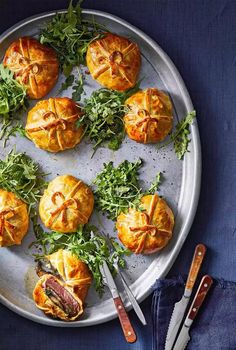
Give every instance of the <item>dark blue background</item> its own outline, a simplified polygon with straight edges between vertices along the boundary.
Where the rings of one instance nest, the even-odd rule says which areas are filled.
[[[83,7],[106,11],[121,17],[139,28],[152,37],[169,55],[179,70],[187,86],[198,114],[198,120],[202,145],[203,163],[202,186],[197,214],[189,236],[170,274],[186,273],[196,243],[205,242],[209,249],[204,269],[210,274],[230,280],[235,280],[236,252],[236,138],[236,88],[236,1],[210,0],[118,0],[86,0]],[[140,326],[132,312],[131,317],[138,332],[138,342],[132,346],[125,343],[117,320],[91,328],[77,329],[60,329],[43,326],[29,321],[0,306],[0,350],[18,349],[41,350],[57,349],[84,350],[136,349],[151,350],[151,321],[150,316],[151,296],[141,305],[150,324],[145,328]],[[26,17],[49,10],[67,8],[67,1],[59,0],[0,0],[0,32]]]

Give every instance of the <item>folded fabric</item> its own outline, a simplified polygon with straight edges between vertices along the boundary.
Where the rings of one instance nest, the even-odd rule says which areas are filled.
[[[186,349],[189,350],[236,350],[236,283],[225,281],[221,279],[214,279],[214,282],[190,330],[190,335],[191,339]],[[157,280],[153,287],[154,291],[152,302],[153,339],[152,346],[152,350],[164,350],[165,346],[165,341],[169,323],[173,309],[175,303],[180,300],[184,291],[184,280],[182,276],[169,279],[161,279]],[[196,291],[194,289],[192,298]]]

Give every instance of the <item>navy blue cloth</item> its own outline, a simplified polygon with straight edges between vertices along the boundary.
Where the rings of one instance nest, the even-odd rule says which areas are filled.
[[[217,280],[215,279],[211,288],[195,320],[190,330],[190,335],[191,339],[187,346],[187,350],[236,350],[236,283],[227,281],[221,279]],[[184,279],[180,276],[178,277],[157,280],[153,288],[154,290],[152,307],[153,329],[153,339],[152,350],[163,350],[165,346],[165,340],[169,322],[173,309],[175,303],[182,297],[184,290]],[[194,290],[192,298],[195,296]]]
[[[218,0],[108,0],[84,0],[84,7],[106,11],[121,17],[139,28],[152,37],[165,51],[171,58],[179,70],[189,91],[198,114],[198,121],[202,145],[203,163],[202,186],[198,210],[190,233],[170,273],[172,275],[180,273],[185,274],[190,264],[195,245],[200,242],[207,243],[208,252],[204,268],[205,272],[230,280],[235,280],[236,250],[236,217],[235,213],[236,203],[235,178],[236,170],[236,102],[235,93],[236,71],[236,1]],[[35,324],[16,315],[0,305],[0,350],[20,349],[41,350],[55,349],[86,350],[134,349],[151,350],[152,334],[150,315],[151,311],[151,296],[142,305],[149,322],[147,327],[140,326],[132,311],[131,316],[138,334],[138,341],[131,346],[125,343],[117,320],[91,328],[77,329],[57,329]],[[67,0],[0,0],[0,32],[26,17],[49,10],[67,7]]]

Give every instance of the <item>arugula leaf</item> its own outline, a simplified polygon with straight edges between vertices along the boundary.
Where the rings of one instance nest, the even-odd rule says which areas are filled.
[[[17,119],[15,112],[21,108],[24,108],[26,104],[26,88],[17,81],[14,77],[14,73],[7,68],[0,64],[0,118],[1,124],[0,139],[4,139],[4,146],[11,135],[15,136],[15,135],[20,129],[22,134],[23,125]]]
[[[190,141],[189,136],[190,133],[189,128],[193,121],[196,116],[196,112],[197,111],[193,110],[186,115],[186,117],[179,121],[177,125],[176,126],[175,130],[170,136],[170,140],[165,143],[161,147],[161,148],[166,146],[173,142],[175,152],[179,160],[182,160],[185,153],[188,152],[188,146]]]
[[[142,210],[140,199],[146,194],[154,194],[159,188],[162,175],[160,171],[157,175],[156,178],[147,191],[142,191],[139,181],[139,171],[143,164],[142,160],[139,159],[135,162],[130,162],[126,160],[119,164],[116,168],[113,166],[113,162],[105,163],[102,171],[98,174],[93,182],[96,186],[95,193],[95,205],[98,210],[106,214],[109,219],[116,220],[117,216],[122,212],[126,213],[130,207],[138,210]]]
[[[44,231],[37,221],[37,217],[35,217],[33,222],[35,234],[37,239],[31,246],[40,247],[44,253],[35,255],[36,260],[42,259],[46,255],[54,253],[60,249],[64,249],[68,250],[75,255],[81,260],[87,264],[92,273],[96,289],[100,296],[103,294],[104,288],[103,279],[99,268],[103,261],[106,261],[112,273],[115,274],[114,261],[118,261],[120,267],[125,267],[125,263],[124,256],[130,254],[130,251],[120,246],[114,239],[110,238],[110,242],[115,250],[111,253],[106,240],[103,236],[99,235],[97,227],[91,225],[79,226],[77,232],[67,234],[54,231],[46,232]],[[96,232],[95,236],[91,238],[91,231]],[[99,249],[97,246],[98,243]]]
[[[62,93],[63,91],[67,90],[67,88],[71,86],[72,84],[73,86],[74,80],[74,75],[71,74],[69,75],[65,78],[65,80],[61,85],[60,90],[59,88],[58,94]]]
[[[71,86],[72,86],[72,98],[75,102],[80,101],[81,97],[81,96],[84,92],[84,78],[79,68],[77,66],[78,77],[79,78],[75,79],[75,75],[71,74],[67,77],[66,77],[59,90],[58,93],[59,94],[66,90]]]
[[[46,25],[41,31],[39,38],[41,43],[51,46],[56,51],[59,61],[61,70],[67,79],[70,76],[73,68],[81,64],[85,64],[85,58],[88,46],[91,42],[101,37],[102,33],[102,26],[98,24],[93,20],[86,20],[82,18],[81,5],[82,1],[78,1],[74,8],[71,0],[66,13],[57,13]],[[74,81],[71,78],[64,83],[63,84],[63,89],[72,85]],[[79,86],[81,82],[79,78],[78,82]],[[74,90],[78,91],[78,85]],[[80,95],[73,95],[77,97]]]
[[[86,125],[85,135],[94,143],[93,149],[96,151],[97,147],[107,145],[108,149],[116,150],[119,148],[125,136],[123,120],[123,115],[127,112],[127,108],[124,103],[128,97],[139,89],[139,83],[134,88],[125,92],[121,92],[104,88],[99,89],[93,92],[91,96],[84,101],[84,116],[77,122],[77,126]]]
[[[138,172],[142,165],[142,160],[140,159],[135,162],[130,162],[126,160],[119,165],[118,167],[114,167],[112,162],[105,164],[103,169],[97,176],[94,181],[94,184],[97,186],[95,192],[95,203],[98,210],[106,213],[109,219],[115,220],[121,212],[127,212],[130,207],[138,207],[140,199],[142,195],[142,190],[139,183],[138,176]]]
[[[84,92],[84,80],[83,76],[78,68],[78,77],[75,81],[75,83],[73,87],[72,88],[73,92],[72,93],[72,99],[75,101],[79,101],[81,98],[81,96]]]
[[[153,194],[159,190],[160,185],[162,181],[162,173],[160,172],[158,172],[155,179],[152,183],[150,187],[146,193],[147,194]]]
[[[14,193],[21,199],[29,206],[29,211],[36,205],[42,194],[42,190],[48,185],[43,178],[47,175],[39,171],[39,165],[24,153],[16,153],[13,149],[7,156],[5,160],[0,160],[0,187],[6,190]]]

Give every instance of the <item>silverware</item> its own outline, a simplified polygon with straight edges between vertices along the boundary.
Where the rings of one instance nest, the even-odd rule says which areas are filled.
[[[110,291],[117,311],[118,315],[126,341],[130,343],[134,343],[137,339],[136,334],[132,326],[127,313],[124,306],[118,290],[114,280],[107,264],[104,260],[101,266],[100,264],[100,270],[103,277],[103,280],[104,284],[108,287]],[[91,230],[91,237],[94,237],[94,234]],[[97,247],[99,248],[99,246],[97,243]]]
[[[144,315],[135,297],[129,287],[126,281],[117,264],[116,263],[115,267],[119,276],[120,277],[123,284],[125,290],[128,296],[130,302],[136,314],[143,325],[147,325],[147,323]]]
[[[120,269],[117,261],[114,261],[114,266],[121,280],[127,295],[132,306],[136,314],[143,325],[147,325],[147,323],[144,315],[135,297],[129,287]],[[103,234],[102,235],[106,240],[109,247],[111,251],[114,251],[114,249],[108,237]]]
[[[174,347],[173,350],[184,350],[186,347],[190,339],[189,332],[191,326],[209,290],[213,282],[212,278],[210,276],[206,275],[202,278],[202,279],[191,306],[188,313],[176,342]]]
[[[168,329],[165,346],[165,350],[172,350],[176,337],[178,331],[182,321],[188,304],[190,299],[195,282],[200,268],[204,257],[206,252],[206,248],[202,243],[196,246],[193,258],[189,272],[187,281],[183,296],[179,302],[175,303]]]

